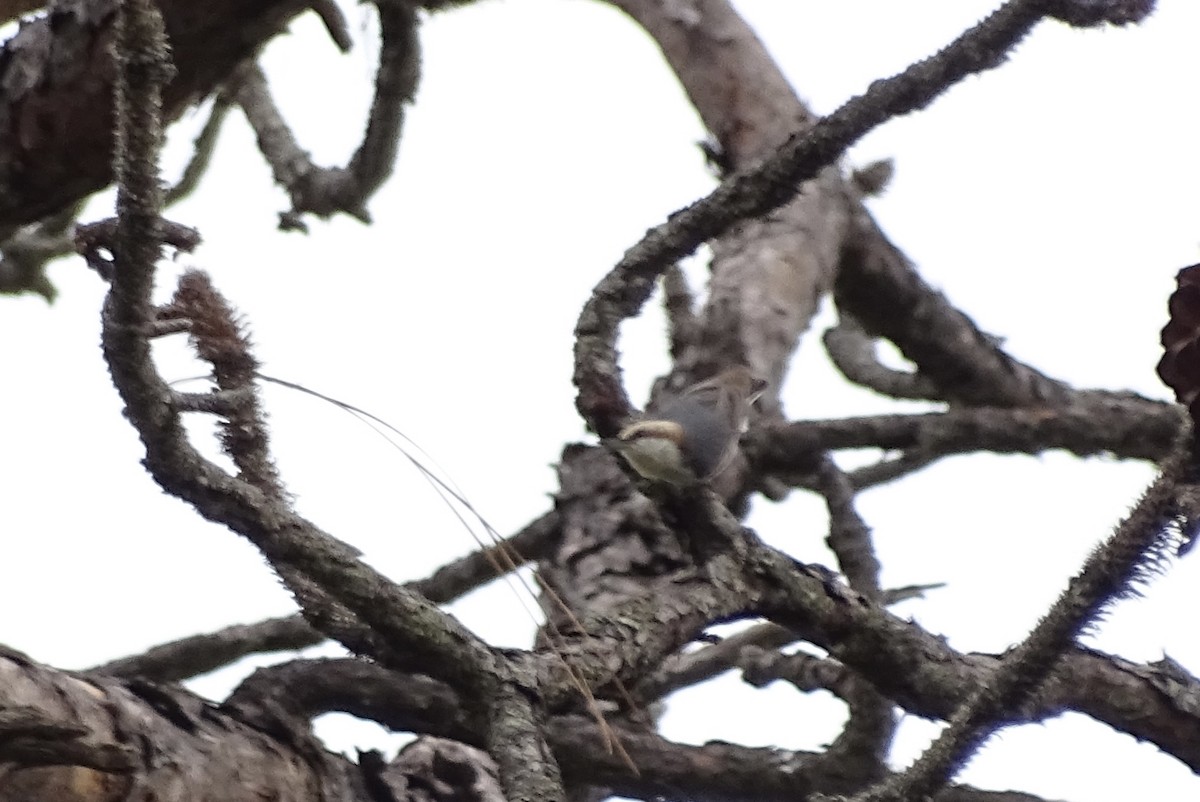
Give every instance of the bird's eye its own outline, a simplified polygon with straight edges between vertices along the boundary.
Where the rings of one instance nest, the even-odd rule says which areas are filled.
[[[763,392],[768,386],[768,381],[758,378],[754,378],[751,383],[752,393],[756,395]]]

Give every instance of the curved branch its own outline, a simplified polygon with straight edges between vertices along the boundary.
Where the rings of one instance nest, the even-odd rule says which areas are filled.
[[[856,216],[854,233],[845,244],[833,292],[837,305],[854,316],[869,332],[892,341],[918,368],[921,377],[937,386],[937,396],[948,401],[980,406],[1062,406],[1070,400],[1070,388],[1011,357],[940,293],[925,283],[906,257],[888,241],[863,207]]]
[[[847,380],[893,398],[928,400],[940,398],[937,386],[919,374],[892,369],[885,366],[879,361],[875,353],[875,342],[854,319],[844,315],[840,323],[824,332],[822,341],[829,356],[835,366]]]
[[[630,403],[620,382],[615,344],[618,323],[636,313],[646,301],[658,276],[672,263],[690,254],[702,243],[729,230],[734,223],[770,212],[793,198],[800,185],[835,160],[863,135],[891,118],[924,108],[947,88],[968,75],[997,67],[1011,48],[1041,19],[1055,10],[1039,0],[1012,0],[936,54],[891,78],[872,83],[865,94],[852,99],[805,131],[794,135],[761,162],[733,174],[707,197],[675,213],[631,248],[593,291],[576,324],[574,381],[578,391],[576,406],[589,428],[604,437],[613,436],[630,412]]]
[[[267,80],[258,65],[249,61],[236,71],[230,90],[256,133],[259,148],[271,167],[276,181],[288,191],[293,208],[282,215],[282,229],[304,229],[302,214],[313,213],[324,219],[340,211],[364,222],[371,222],[365,204],[393,171],[404,118],[404,108],[415,96],[420,72],[420,51],[415,8],[405,0],[376,0],[381,26],[381,46],[373,100],[362,142],[346,167],[319,168],[300,147],[271,96]]]

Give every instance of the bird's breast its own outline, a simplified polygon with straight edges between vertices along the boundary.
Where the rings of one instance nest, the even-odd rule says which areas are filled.
[[[688,465],[677,445],[671,440],[659,437],[645,437],[622,443],[621,450],[623,456],[638,473],[649,479],[677,485],[687,485],[695,482],[697,477]]]

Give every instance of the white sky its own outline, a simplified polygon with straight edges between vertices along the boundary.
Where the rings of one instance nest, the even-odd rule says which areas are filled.
[[[713,187],[695,143],[704,132],[649,40],[619,14],[599,3],[491,0],[428,21],[422,90],[406,125],[397,174],[371,204],[376,224],[314,222],[309,237],[275,233],[276,212],[286,207],[238,114],[230,115],[217,161],[198,194],[170,215],[201,230],[207,244],[179,264],[202,266],[249,321],[266,371],[365,406],[405,430],[434,455],[501,532],[510,532],[546,510],[561,444],[585,436],[571,402],[571,329],[590,288],[646,229]],[[969,79],[925,112],[886,125],[850,153],[850,165],[895,156],[898,173],[886,196],[871,203],[884,228],[934,284],[1019,357],[1074,383],[1168,396],[1152,373],[1174,273],[1199,258],[1195,90],[1200,5],[1165,0],[1141,28],[1082,32],[1043,24],[1000,71]],[[82,667],[180,636],[291,611],[290,600],[250,546],[161,493],[139,466],[140,446],[123,418],[97,349],[102,283],[73,258],[51,268],[62,297],[52,308],[36,298],[0,299],[5,426],[0,474],[9,544],[0,569],[1,641],[55,666]],[[1147,466],[1053,454],[1038,458],[982,456],[949,460],[904,483],[864,494],[858,507],[874,530],[888,585],[945,581],[949,587],[896,609],[966,650],[1000,651],[1020,639],[1152,475]],[[402,458],[368,429],[337,410],[268,386],[277,459],[302,511],[398,580],[420,577],[474,544]],[[820,113],[940,46],[996,4],[987,1],[738,2],[804,98]],[[1194,797],[1200,782],[1180,763],[1088,719],[1068,718],[1005,732],[961,775],[962,782],[1080,800]],[[374,64],[372,15],[356,6],[347,10],[368,45],[340,57],[311,17],[269,48],[267,64],[281,103],[305,145],[322,161],[342,163],[358,139]],[[679,697],[662,723],[669,737],[817,749],[837,733],[842,708],[825,694],[805,696],[778,684],[764,693],[729,678]],[[1200,648],[1191,625],[1200,572],[1194,555],[1113,612],[1089,643],[1137,661],[1171,657],[1200,672]],[[909,409],[843,385],[809,336],[783,394],[791,417],[826,417]],[[801,559],[829,563],[821,503],[798,495],[784,505],[757,504],[752,521],[762,536]],[[503,583],[453,606],[455,613],[495,643],[526,644],[533,626]],[[625,330],[623,364],[635,399],[667,364],[662,319],[655,308]],[[327,722],[322,731],[337,749],[378,744],[377,730]],[[909,719],[895,753],[899,766],[916,754],[937,728]],[[176,127],[166,171],[176,176],[201,114]],[[161,349],[168,379],[196,375],[180,343]],[[240,666],[194,684],[199,691],[220,698],[250,667]],[[93,219],[111,213],[110,196],[90,207]]]

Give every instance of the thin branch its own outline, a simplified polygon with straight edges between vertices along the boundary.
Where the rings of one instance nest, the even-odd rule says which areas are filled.
[[[694,299],[685,274],[679,264],[674,264],[663,275],[664,306],[669,328],[669,353],[676,362],[686,349],[694,345],[697,341],[700,330],[694,307]]]
[[[808,692],[824,690],[847,702],[852,700],[857,689],[855,685],[861,682],[861,678],[838,661],[802,652],[788,654],[753,648],[743,655],[739,663],[743,671],[743,679],[750,685],[761,688],[779,680],[787,682],[801,691]]]
[[[117,61],[119,73],[115,86],[115,135],[114,170],[118,184],[114,255],[120,259],[121,268],[114,277],[108,305],[112,322],[117,325],[144,324],[151,320],[149,299],[155,268],[161,253],[160,215],[164,194],[159,175],[158,159],[163,140],[162,93],[174,72],[162,17],[155,3],[150,0],[130,0],[119,7],[117,27]]]
[[[221,417],[221,445],[238,470],[238,477],[270,496],[281,498],[285,496],[283,484],[270,453],[267,428],[255,381],[259,365],[252,353],[248,335],[238,323],[232,308],[214,287],[206,273],[189,269],[180,278],[170,305],[176,312],[190,321],[189,335],[197,356],[211,365],[216,391],[206,397],[222,402],[217,409]]]
[[[750,650],[772,650],[781,648],[797,641],[800,637],[790,630],[777,624],[763,623],[721,639],[694,652],[674,655],[668,658],[659,670],[632,689],[635,696],[644,701],[658,700],[677,690],[698,684],[742,664],[744,653]]]
[[[561,523],[557,512],[551,511],[532,521],[517,533],[485,548],[473,552],[438,569],[427,578],[411,583],[410,587],[436,603],[446,603],[498,578],[496,566],[517,568],[520,561],[535,562],[543,557],[558,539]],[[498,554],[505,554],[505,561],[495,559]]]
[[[475,746],[482,746],[483,722],[475,709],[462,703],[461,697],[445,684],[424,675],[402,675],[385,669],[372,662],[354,658],[300,659],[258,669],[240,683],[222,706],[238,711],[239,716],[257,718],[255,711],[281,709],[299,718],[311,719],[329,712],[342,712],[376,722],[395,732],[413,732],[453,738]]]
[[[364,222],[371,221],[365,204],[393,171],[404,119],[404,107],[413,100],[419,80],[420,51],[415,8],[406,0],[376,0],[381,26],[381,47],[373,100],[362,141],[345,168],[325,168],[315,165],[298,143],[271,96],[267,80],[258,65],[248,61],[236,71],[230,84],[233,95],[256,133],[260,150],[270,165],[276,181],[288,191],[293,208],[282,215],[281,228],[304,230],[303,215],[310,212],[324,219],[340,211]]]
[[[1182,511],[1188,517],[1188,527],[1198,521],[1199,505],[1181,511],[1180,500],[1200,494],[1196,471],[1182,457],[1169,460],[1162,473],[1104,544],[1096,548],[1053,606],[1023,642],[1001,661],[988,678],[952,716],[946,729],[909,769],[856,798],[856,802],[896,802],[929,796],[957,773],[990,735],[1002,726],[1040,685],[1080,632],[1116,599],[1130,594],[1134,586],[1163,565],[1169,547],[1178,535],[1176,520]]]
[[[845,474],[827,454],[820,462],[816,474],[818,490],[825,499],[830,519],[830,528],[826,543],[837,557],[839,566],[853,589],[875,600],[881,597],[880,577],[881,566],[875,554],[870,529],[858,513],[854,505],[855,490]]]
[[[57,258],[75,251],[73,235],[76,218],[86,201],[80,200],[60,212],[35,223],[20,227],[0,245],[0,294],[32,292],[42,295],[48,302],[53,302],[57,295],[57,291],[44,272],[48,264]]]
[[[136,677],[163,682],[178,682],[213,671],[251,654],[276,651],[290,651],[315,645],[325,640],[325,636],[316,630],[298,614],[245,625],[236,625],[210,633],[195,635],[154,647],[140,654],[114,660],[88,669],[88,673],[103,674],[118,677]]]
[[[412,4],[404,0],[374,0],[380,15],[381,43],[374,95],[363,140],[349,163],[348,172],[353,178],[353,189],[349,192],[357,201],[341,201],[346,206],[361,206],[391,175],[398,150],[404,118],[404,107],[414,99],[420,79],[421,54],[418,30],[419,18]]]
[[[847,474],[850,485],[857,492],[883,485],[917,472],[934,463],[939,458],[917,451],[906,451],[895,457],[887,457],[875,463],[852,471]]]
[[[1080,456],[1106,455],[1157,462],[1165,458],[1185,425],[1186,413],[1179,406],[1126,393],[1078,391],[1068,406],[1042,409],[956,408],[943,412],[906,415],[883,415],[754,425],[741,444],[755,471],[783,476],[811,473],[814,457],[825,451],[865,448],[912,452],[912,459],[928,459],[941,456],[982,451],[1013,454],[1037,454],[1058,448]]]
[[[743,653],[760,653],[785,647],[801,639],[800,634],[774,623],[762,623],[711,643],[696,651],[672,655],[666,659],[658,670],[635,686],[632,696],[644,703],[655,701],[683,688],[696,685],[736,667],[747,667]],[[943,587],[942,583],[910,586],[885,590],[883,596],[884,604],[889,605],[916,598],[922,598],[927,591]]]
[[[880,362],[875,351],[875,338],[870,337],[854,319],[844,315],[839,324],[827,330],[822,337],[822,342],[833,363],[847,380],[893,398],[912,399],[939,399],[938,386],[919,374],[891,369]]]
[[[209,393],[173,393],[172,398],[175,405],[181,412],[198,412],[222,417],[235,416],[240,408],[244,407],[250,393],[240,389],[232,392],[216,391]],[[158,331],[157,326],[154,331]]]
[[[89,268],[94,269],[105,281],[112,282],[115,268],[115,241],[117,237],[117,218],[109,218],[75,227],[74,248],[84,258]],[[160,243],[170,246],[179,252],[190,253],[200,244],[201,238],[198,231],[188,226],[159,218],[158,222]],[[148,337],[162,336],[157,333],[162,326],[163,321],[170,318],[170,310],[157,310],[142,326],[141,331]]]
[[[858,777],[864,786],[886,775],[886,759],[897,725],[891,702],[861,676],[848,670],[839,686],[839,694],[847,704],[849,713],[844,729],[830,745],[823,759],[840,764],[844,770]],[[840,469],[828,454],[819,461],[816,473],[817,489],[825,499],[830,519],[829,534],[826,540],[850,586],[868,599],[877,600],[883,598],[879,581],[881,567],[876,556],[870,529],[862,519],[854,505],[855,490],[846,474]]]
[[[214,632],[191,636],[154,647],[140,654],[118,659],[92,668],[88,672],[176,682],[213,671],[251,654],[278,651],[293,651],[321,643],[327,637],[315,629],[298,614],[244,625],[235,625]],[[410,583],[407,587],[436,603],[447,603],[496,578],[493,564],[484,554],[476,551],[440,568],[427,578]],[[556,538],[559,525],[557,513],[551,511],[536,519],[505,542],[528,560],[539,559]]]
[[[917,368],[924,384],[935,384],[934,398],[976,406],[1062,406],[1070,402],[1072,393],[1070,387],[1013,358],[992,338],[978,328],[973,321],[923,280],[909,260],[886,239],[864,208],[855,216],[855,229],[845,243],[834,286],[834,296],[839,308],[850,314],[872,334],[892,341]]]
[[[207,121],[193,144],[193,153],[184,169],[178,182],[167,191],[164,200],[165,206],[170,206],[186,198],[196,189],[211,163],[220,132],[233,101],[228,88],[223,88],[214,98]]]
[[[311,0],[310,7],[320,18],[327,32],[337,47],[344,53],[349,52],[353,45],[347,20],[335,0]]]

